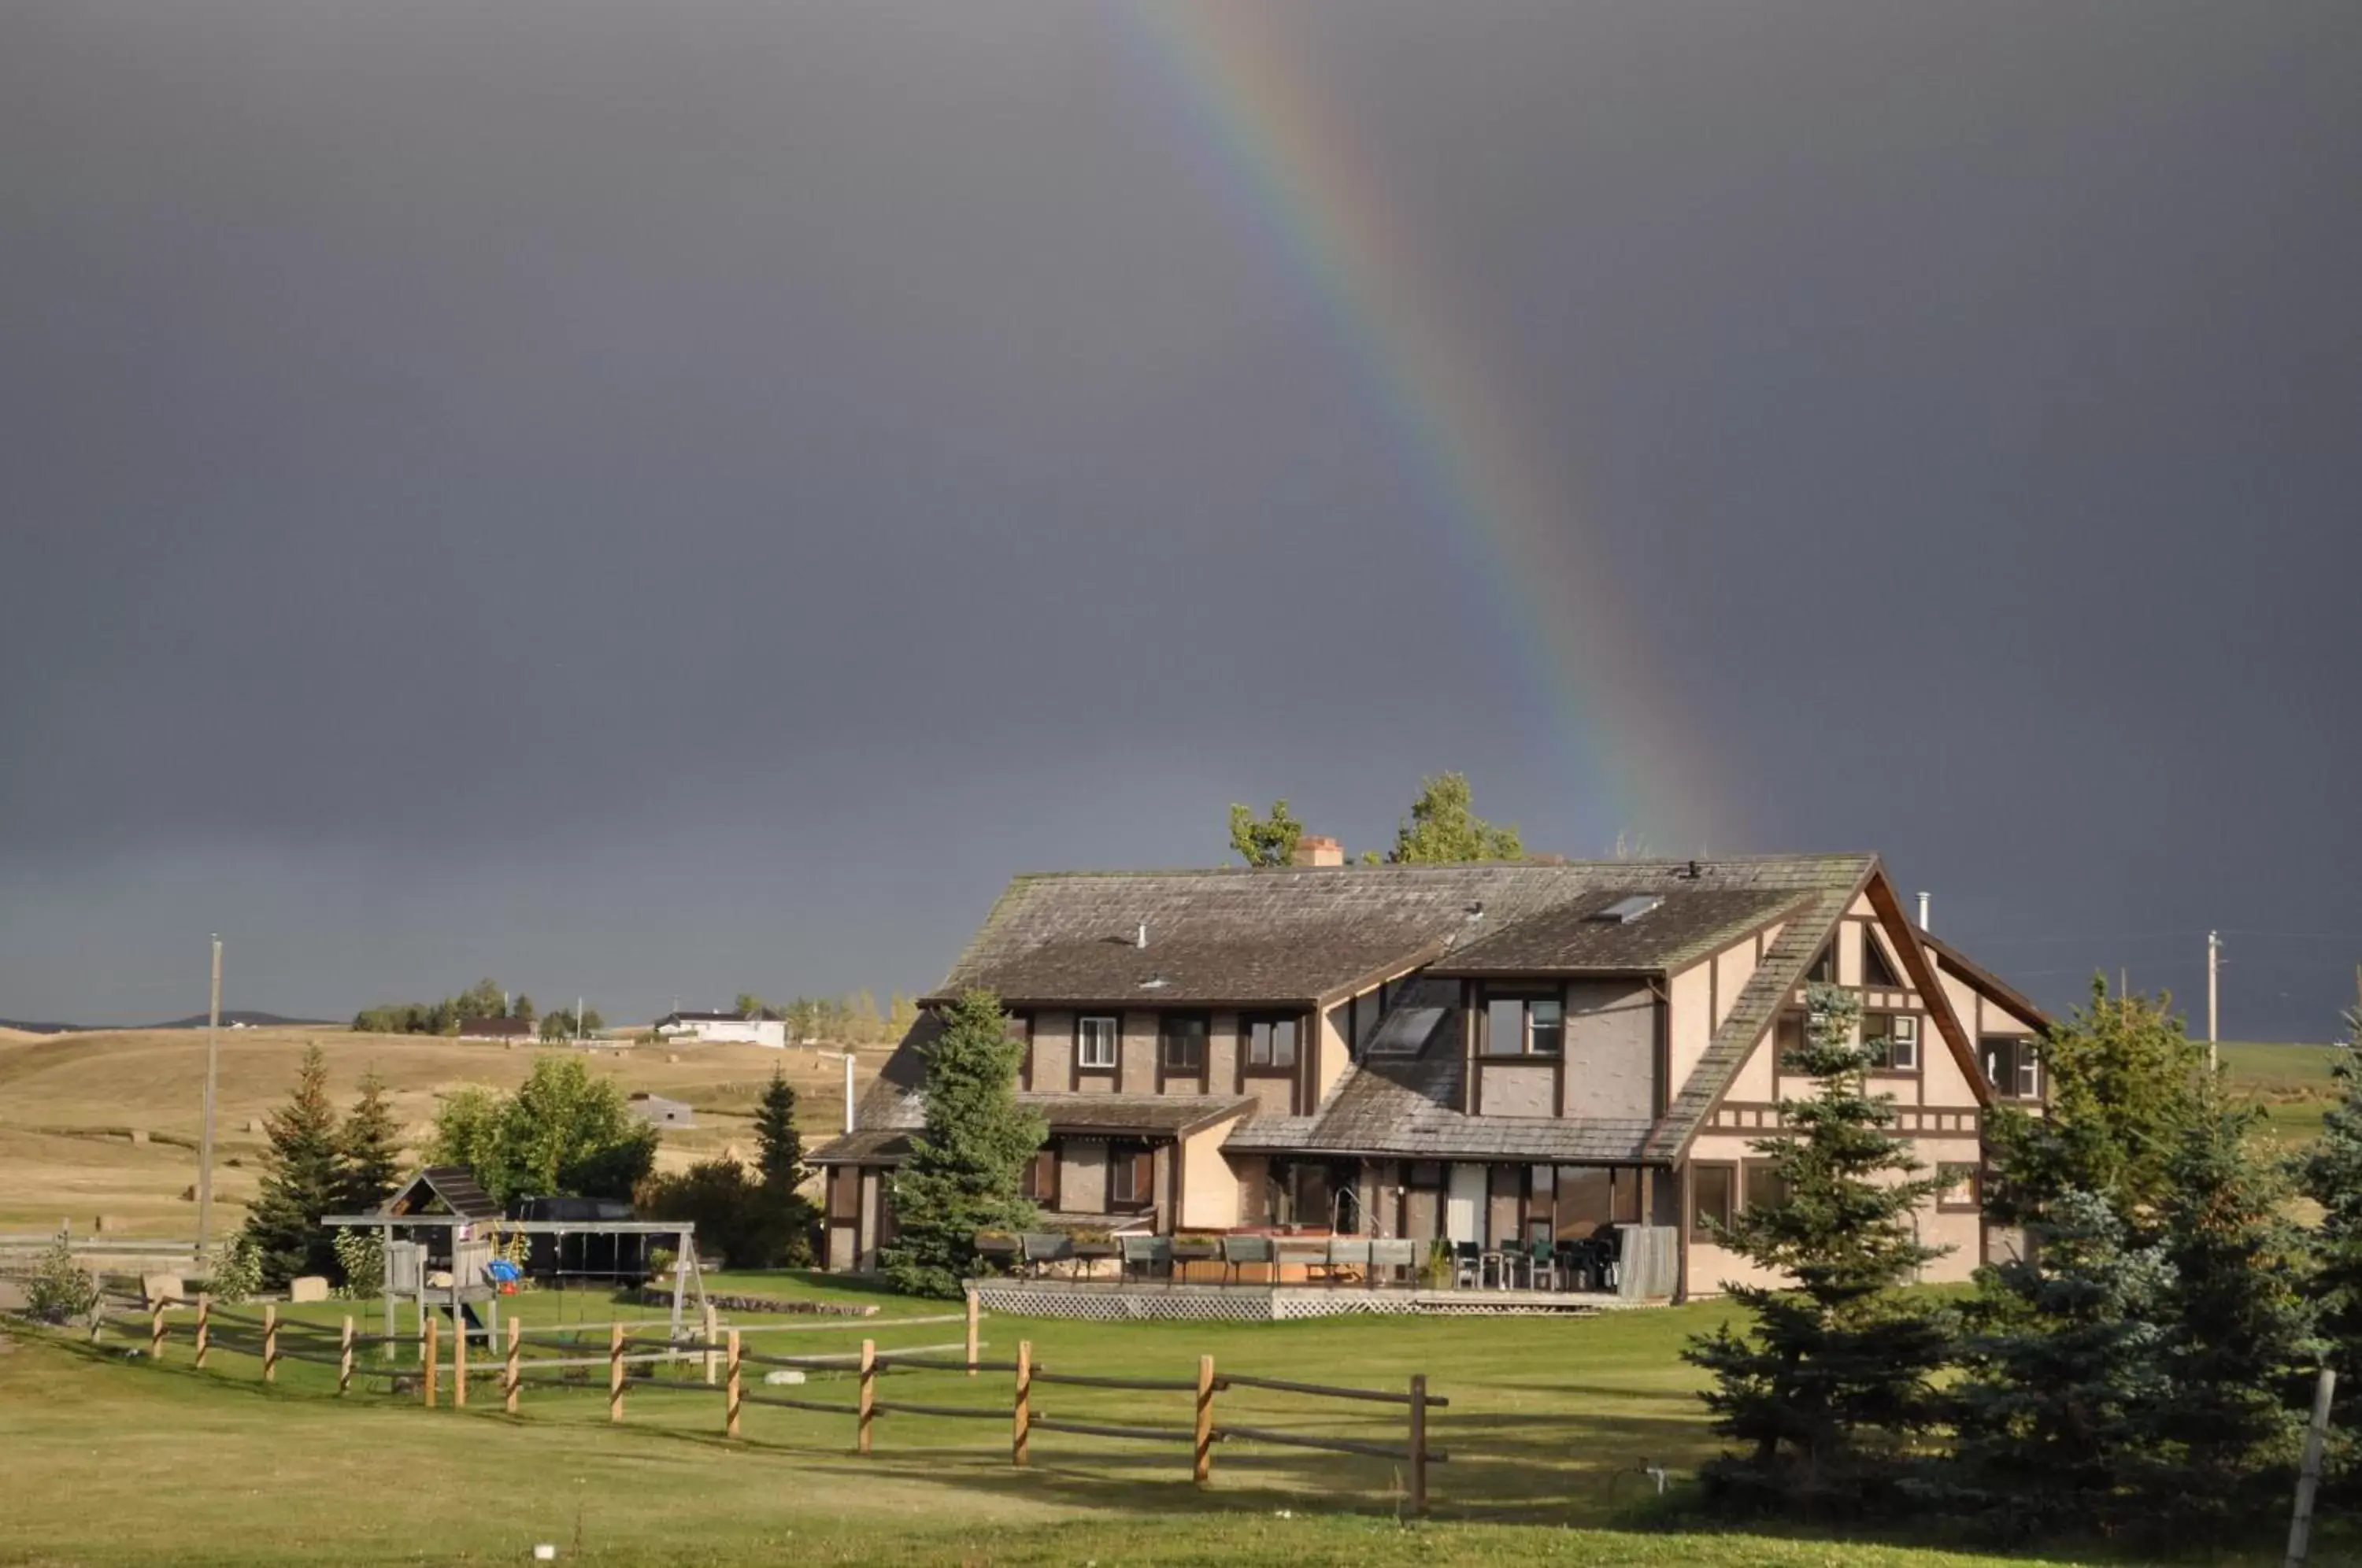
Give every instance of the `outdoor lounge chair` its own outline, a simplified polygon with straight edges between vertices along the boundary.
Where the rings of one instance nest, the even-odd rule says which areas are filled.
[[[1280,1283],[1284,1267],[1293,1265],[1304,1269],[1306,1281],[1309,1283],[1314,1270],[1326,1270],[1329,1263],[1329,1242],[1326,1239],[1282,1237],[1274,1242],[1274,1284]]]
[[[1405,1285],[1415,1285],[1421,1256],[1421,1242],[1408,1239],[1381,1239],[1371,1242],[1371,1281],[1374,1285],[1381,1271],[1399,1271],[1398,1281]],[[1397,1276],[1389,1274],[1388,1283],[1396,1283]]]
[[[1037,1278],[1051,1265],[1060,1262],[1072,1264],[1074,1256],[1072,1239],[1059,1232],[1029,1232],[1021,1237],[1023,1259]]]
[[[1242,1236],[1226,1236],[1221,1239],[1226,1282],[1236,1284],[1241,1265],[1252,1264],[1273,1264],[1275,1256],[1272,1237],[1245,1235]]]
[[[1125,1236],[1120,1239],[1123,1276],[1129,1280],[1136,1269],[1144,1280],[1162,1269],[1169,1286],[1173,1271],[1173,1246],[1169,1238],[1159,1236]]]
[[[1327,1268],[1330,1283],[1334,1284],[1350,1274],[1358,1275],[1365,1284],[1374,1279],[1372,1265],[1372,1242],[1364,1238],[1332,1238],[1329,1245]]]

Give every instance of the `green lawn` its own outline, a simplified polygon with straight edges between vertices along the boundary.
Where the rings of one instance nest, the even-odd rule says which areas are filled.
[[[1644,1461],[1690,1472],[1711,1450],[1677,1345],[1724,1313],[1704,1307],[1576,1320],[1341,1320],[1281,1325],[1101,1324],[988,1318],[986,1356],[1007,1357],[1023,1337],[1054,1371],[1188,1377],[1201,1352],[1231,1370],[1397,1389],[1418,1370],[1451,1406],[1435,1416],[1433,1441],[1452,1455],[1436,1473],[1436,1522],[1406,1529],[1397,1467],[1383,1460],[1234,1442],[1219,1448],[1210,1488],[1189,1485],[1187,1449],[1037,1432],[1029,1472],[1008,1463],[1008,1375],[912,1373],[882,1380],[880,1397],[988,1408],[993,1419],[883,1416],[872,1459],[852,1457],[850,1418],[748,1406],[741,1444],[723,1441],[721,1397],[701,1386],[631,1386],[623,1427],[607,1424],[603,1388],[529,1388],[521,1418],[506,1419],[485,1382],[463,1413],[374,1394],[338,1403],[328,1367],[286,1362],[277,1388],[261,1388],[252,1359],[217,1349],[206,1372],[191,1369],[184,1335],[154,1367],[115,1335],[100,1349],[23,1332],[0,1361],[0,1452],[7,1454],[0,1562],[348,1563],[527,1560],[533,1542],[555,1542],[564,1561],[675,1564],[771,1560],[967,1563],[1203,1562],[1820,1564],[1926,1568],[1980,1560],[1904,1549],[1651,1530]],[[1220,1397],[1219,1418],[1239,1424],[1399,1441],[1400,1410],[1237,1391]],[[1185,1425],[1190,1396],[1042,1386],[1036,1409],[1071,1419]],[[815,1282],[762,1280],[767,1291],[882,1300],[881,1318],[914,1316],[914,1304]],[[957,1340],[956,1325],[866,1331],[886,1346]],[[862,1338],[855,1331],[749,1337],[796,1353]],[[851,1377],[818,1372],[798,1394],[849,1399]],[[556,1321],[556,1299],[530,1294],[516,1300],[528,1326]],[[616,1311],[588,1292],[572,1294],[568,1316]],[[299,1315],[335,1321],[342,1305]]]
[[[2274,1135],[2284,1143],[2307,1143],[2319,1135],[2326,1110],[2335,1093],[2329,1066],[2335,1046],[2310,1044],[2225,1043],[2219,1049],[2233,1088],[2262,1104]]]
[[[1405,1529],[1397,1468],[1385,1460],[1233,1442],[1219,1448],[1210,1488],[1188,1484],[1187,1448],[1037,1432],[1028,1472],[1008,1463],[1009,1375],[910,1373],[882,1380],[880,1397],[990,1409],[988,1420],[895,1414],[879,1419],[874,1456],[854,1458],[850,1418],[748,1406],[742,1443],[723,1441],[720,1395],[701,1386],[631,1385],[624,1426],[607,1424],[602,1368],[582,1390],[531,1387],[513,1422],[481,1380],[465,1413],[376,1393],[337,1402],[329,1367],[289,1361],[275,1389],[261,1388],[253,1359],[217,1349],[206,1372],[193,1371],[183,1329],[158,1368],[116,1334],[100,1348],[24,1333],[0,1360],[0,1562],[354,1563],[528,1560],[534,1542],[556,1543],[562,1561],[664,1564],[737,1562],[1088,1563],[1643,1564],[1928,1568],[2002,1560],[1890,1547],[1665,1529],[1637,1466],[1655,1461],[1685,1476],[1713,1450],[1678,1346],[1727,1311],[1706,1305],[1579,1320],[1331,1320],[1291,1324],[1106,1324],[988,1317],[986,1357],[1008,1358],[1022,1338],[1053,1371],[1187,1378],[1200,1353],[1232,1371],[1396,1389],[1417,1370],[1451,1404],[1435,1415],[1432,1440],[1452,1456],[1435,1472],[1436,1520]],[[748,1336],[747,1342],[798,1354],[873,1337],[887,1348],[957,1341],[961,1326],[885,1323],[943,1309],[810,1278],[723,1276],[715,1286],[879,1304],[865,1329]],[[1238,1424],[1399,1441],[1400,1410],[1239,1390],[1220,1397],[1218,1419]],[[1190,1396],[1043,1386],[1036,1411],[1074,1419],[1179,1426],[1188,1419]],[[660,1313],[577,1292],[514,1298],[527,1326]],[[796,1395],[849,1400],[851,1376],[818,1372]],[[347,1309],[336,1303],[289,1316],[334,1323]]]

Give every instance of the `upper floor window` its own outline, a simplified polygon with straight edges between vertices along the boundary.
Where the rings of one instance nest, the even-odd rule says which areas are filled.
[[[1298,1021],[1294,1015],[1250,1017],[1241,1021],[1246,1046],[1246,1065],[1251,1068],[1277,1069],[1293,1068],[1297,1061]]]
[[[1940,1209],[1956,1210],[1974,1210],[1981,1208],[1981,1185],[1980,1165],[1970,1162],[1941,1162],[1937,1167],[1937,1179],[1943,1184],[1937,1192],[1937,1205]]]
[[[1835,947],[1834,943],[1821,951],[1805,975],[1807,983],[1826,983],[1834,984],[1837,980],[1837,966]]]
[[[1556,997],[1496,997],[1487,1000],[1485,1052],[1489,1056],[1560,1055],[1562,1050],[1564,1024],[1562,1002]]]
[[[1863,1045],[1873,1070],[1913,1072],[1919,1068],[1918,1018],[1916,1014],[1871,1012],[1863,1014],[1860,1026]]]
[[[1785,1010],[1777,1017],[1774,1031],[1774,1040],[1778,1069],[1783,1072],[1797,1072],[1796,1058],[1806,1043],[1806,1019],[1804,1013]]]
[[[1085,1016],[1077,1020],[1076,1066],[1083,1070],[1114,1070],[1118,1064],[1119,1020],[1110,1016]]]
[[[1767,1160],[1752,1160],[1744,1165],[1743,1200],[1748,1209],[1766,1209],[1784,1207],[1789,1200],[1789,1187],[1775,1165]]]
[[[1163,1068],[1168,1073],[1197,1074],[1204,1070],[1209,1021],[1201,1014],[1170,1014],[1164,1019],[1160,1030],[1160,1058]]]
[[[1980,1042],[1984,1073],[1996,1092],[2003,1097],[2033,1099],[2040,1097],[2039,1064],[2033,1039],[2024,1037],[1986,1037]]]
[[[1862,927],[1862,971],[1864,987],[1895,988],[1903,984],[1893,966],[1889,960],[1875,931],[1868,925]]]

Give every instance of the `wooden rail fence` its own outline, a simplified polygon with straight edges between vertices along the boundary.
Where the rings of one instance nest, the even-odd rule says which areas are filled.
[[[1027,1467],[1034,1432],[1053,1432],[1188,1447],[1193,1482],[1210,1483],[1216,1446],[1232,1441],[1385,1459],[1407,1467],[1410,1508],[1428,1513],[1429,1467],[1450,1457],[1429,1441],[1429,1416],[1450,1401],[1429,1392],[1425,1375],[1413,1375],[1405,1391],[1339,1386],[1218,1370],[1213,1355],[1200,1355],[1193,1377],[1132,1377],[1055,1371],[1034,1356],[1032,1342],[1020,1342],[1014,1360],[984,1360],[972,1298],[965,1343],[885,1351],[865,1337],[857,1353],[792,1355],[758,1353],[746,1347],[745,1336],[759,1331],[858,1327],[865,1331],[964,1320],[958,1315],[832,1323],[735,1326],[695,1339],[633,1337],[625,1321],[529,1331],[518,1317],[508,1317],[498,1359],[498,1387],[504,1415],[517,1416],[529,1386],[593,1387],[587,1374],[604,1366],[609,1422],[624,1423],[629,1368],[701,1357],[712,1371],[705,1381],[642,1377],[636,1386],[644,1394],[722,1393],[723,1435],[739,1440],[744,1408],[750,1404],[851,1418],[855,1454],[871,1455],[878,1419],[900,1415],[1009,1422],[1010,1463]],[[443,1358],[439,1320],[427,1318],[416,1366],[360,1364],[356,1350],[409,1342],[406,1336],[360,1334],[350,1315],[337,1328],[281,1318],[275,1305],[252,1315],[225,1311],[200,1296],[190,1328],[194,1364],[202,1368],[214,1346],[259,1357],[264,1383],[274,1383],[282,1359],[334,1366],[338,1396],[349,1393],[355,1376],[415,1380],[421,1403],[433,1409],[441,1398]],[[1397,1443],[1316,1435],[1220,1420],[1217,1397],[1235,1388],[1400,1407],[1405,1412],[1404,1440]],[[1162,1425],[1069,1419],[1038,1408],[1038,1390],[1061,1386],[1191,1397],[1190,1419]],[[879,1378],[900,1373],[1010,1374],[1010,1402],[1006,1408],[879,1397]],[[768,1368],[855,1374],[851,1401],[747,1389],[747,1372]],[[467,1408],[472,1384],[469,1341],[491,1336],[474,1330],[451,1336],[449,1408]],[[151,1357],[164,1361],[171,1335],[167,1307],[159,1305],[145,1326]],[[604,1353],[584,1355],[583,1332],[604,1329]]]

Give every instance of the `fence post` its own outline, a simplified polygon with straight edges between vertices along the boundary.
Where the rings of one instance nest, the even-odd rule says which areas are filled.
[[[507,1337],[504,1375],[504,1414],[513,1417],[518,1413],[521,1379],[521,1320],[513,1314],[508,1320],[506,1331]]]
[[[966,1339],[965,1353],[968,1376],[972,1378],[977,1375],[980,1305],[977,1289],[972,1285],[966,1288]]]
[[[439,1325],[436,1319],[427,1316],[424,1319],[422,1386],[424,1407],[431,1409],[436,1406],[439,1372]]]
[[[716,1385],[718,1356],[714,1349],[718,1330],[717,1310],[710,1300],[703,1305],[701,1316],[701,1340],[706,1348],[703,1354],[703,1372],[705,1384],[710,1386]]]
[[[1425,1375],[1414,1375],[1411,1378],[1408,1425],[1408,1452],[1410,1470],[1411,1506],[1414,1516],[1424,1517],[1428,1511],[1427,1396]]]
[[[197,1303],[197,1316],[194,1332],[194,1365],[201,1370],[205,1366],[209,1346],[209,1294],[200,1293]]]
[[[278,1355],[278,1310],[275,1304],[266,1304],[264,1308],[262,1377],[266,1384],[274,1383]]]
[[[1198,1375],[1193,1480],[1201,1485],[1209,1482],[1213,1438],[1213,1403],[1215,1389],[1214,1358],[1209,1354],[1200,1355]]]
[[[621,1423],[624,1419],[624,1347],[626,1331],[621,1322],[611,1324],[611,1338],[609,1364],[609,1388],[610,1419],[612,1423]]]
[[[151,1310],[150,1361],[160,1361],[166,1338],[165,1305],[160,1296]]]
[[[2319,1372],[2311,1419],[2303,1452],[2285,1561],[2285,1568],[2306,1568],[2314,1502],[2335,1382],[2335,1370],[2325,1366]]]
[[[876,1348],[874,1340],[866,1339],[861,1342],[856,1452],[864,1456],[871,1453],[876,1371]]]
[[[348,1314],[344,1317],[340,1339],[337,1393],[340,1398],[348,1393],[353,1372],[355,1331],[355,1319]]]
[[[469,1328],[464,1315],[467,1308],[462,1304],[460,1316],[455,1319],[455,1330],[453,1346],[453,1387],[452,1408],[464,1408],[468,1403],[469,1382]]]
[[[740,1435],[742,1365],[742,1347],[739,1329],[734,1326],[727,1332],[727,1365],[725,1404],[725,1436],[735,1441]]]
[[[1021,1341],[1018,1348],[1012,1433],[1012,1465],[1022,1468],[1028,1464],[1031,1419],[1030,1399],[1032,1375],[1031,1341]]]

